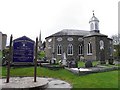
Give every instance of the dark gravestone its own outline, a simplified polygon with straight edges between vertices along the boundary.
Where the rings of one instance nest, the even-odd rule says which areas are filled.
[[[25,36],[21,37],[17,39],[16,38],[13,42],[13,63],[16,64],[21,64],[19,65],[24,64],[25,64],[25,65],[29,63],[29,64],[33,64],[34,60],[34,44],[35,42],[29,38]]]
[[[92,62],[89,60],[85,62],[85,67],[88,68],[93,67]]]
[[[72,60],[68,61],[68,67],[71,68],[77,68],[78,67],[77,60],[76,62],[73,58]]]
[[[110,65],[113,65],[113,59],[109,59],[109,61],[108,61]]]

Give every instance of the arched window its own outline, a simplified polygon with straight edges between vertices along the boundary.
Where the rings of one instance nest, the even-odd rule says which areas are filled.
[[[62,54],[62,48],[60,44],[57,46],[57,54],[60,55]]]
[[[112,47],[109,48],[110,56],[112,56]]]
[[[70,44],[68,46],[67,53],[68,51],[68,55],[73,55],[73,46],[74,45]]]
[[[78,52],[79,55],[83,54],[83,46],[81,45],[79,45]]]
[[[98,25],[99,24],[95,23],[95,29],[98,30]]]
[[[89,41],[87,48],[87,53],[88,55],[92,54],[92,45]]]
[[[94,24],[92,22],[91,24],[91,30],[95,29],[94,28]]]
[[[100,48],[101,50],[104,49],[104,44],[103,40],[100,40]]]

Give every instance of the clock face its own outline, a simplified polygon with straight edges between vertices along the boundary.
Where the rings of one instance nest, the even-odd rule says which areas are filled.
[[[103,40],[100,40],[100,48],[101,50],[104,49],[104,44]]]

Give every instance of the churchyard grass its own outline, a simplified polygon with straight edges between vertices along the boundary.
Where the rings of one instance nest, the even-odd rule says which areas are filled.
[[[99,73],[90,74],[81,76],[76,75],[64,69],[57,70],[53,71],[55,70],[50,70],[46,68],[41,67],[37,67],[37,76],[46,77],[50,77],[64,80],[70,83],[72,83],[70,84],[74,87],[73,88],[118,88],[118,71],[114,71]],[[10,75],[13,76],[21,76],[19,77],[26,76],[33,76],[34,74],[34,67],[29,67],[19,68],[15,68],[11,67],[11,70]],[[6,67],[3,67],[2,70],[2,77],[6,77]],[[82,89],[78,89],[80,90]]]

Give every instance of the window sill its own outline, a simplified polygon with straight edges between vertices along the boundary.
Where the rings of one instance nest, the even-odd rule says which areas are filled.
[[[74,54],[69,54],[67,55],[72,56]]]
[[[60,55],[62,54],[58,54],[56,55]]]
[[[87,55],[92,55],[92,53],[88,53]]]
[[[84,55],[82,54],[77,54],[80,55]]]

